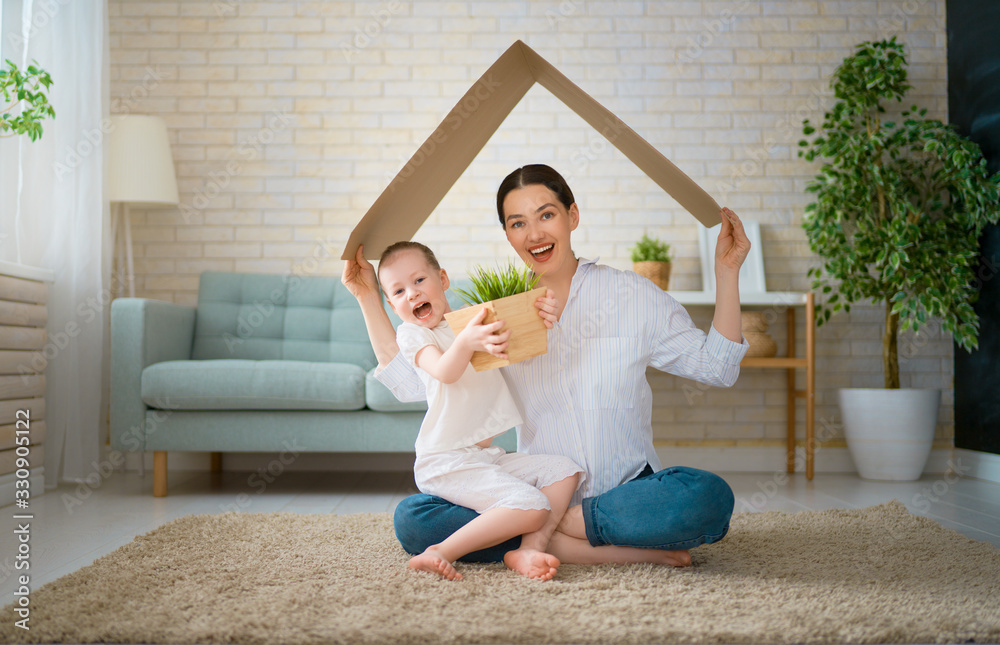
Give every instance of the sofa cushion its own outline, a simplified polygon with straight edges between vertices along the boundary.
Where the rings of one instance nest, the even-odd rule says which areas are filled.
[[[425,401],[409,402],[400,402],[391,391],[374,377],[374,368],[366,374],[365,394],[367,407],[374,411],[385,412],[426,411],[428,406]]]
[[[347,363],[320,363],[301,361],[206,360],[202,361],[170,361],[153,364],[142,370],[141,393],[144,402],[153,408],[190,410],[358,410],[364,407],[365,371],[356,365]]]
[[[199,360],[222,359],[277,360],[352,363],[366,370],[375,366],[376,362],[359,305],[340,280],[329,276],[270,275],[206,272],[201,275],[191,359]]]

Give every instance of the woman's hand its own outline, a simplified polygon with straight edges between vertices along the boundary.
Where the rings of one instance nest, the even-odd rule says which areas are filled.
[[[511,334],[511,330],[501,331],[505,325],[505,321],[496,321],[486,324],[482,323],[487,314],[487,310],[485,307],[476,313],[456,339],[456,342],[460,342],[473,351],[483,351],[503,360],[509,358],[505,352]]]
[[[357,300],[362,300],[373,296],[378,296],[378,285],[376,273],[372,264],[363,257],[363,245],[358,247],[355,259],[346,261],[342,277],[342,282]]]
[[[740,268],[749,254],[751,245],[742,223],[737,215],[730,208],[723,208],[720,214],[722,221],[715,253],[715,268],[717,277],[721,272],[738,275]]]
[[[539,315],[542,319],[547,329],[553,329],[554,323],[558,321],[558,302],[553,290],[547,289],[545,295],[536,299],[534,305],[538,310]]]

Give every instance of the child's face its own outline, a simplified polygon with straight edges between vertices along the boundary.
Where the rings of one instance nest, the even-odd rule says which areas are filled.
[[[407,250],[396,255],[387,267],[380,267],[379,275],[382,286],[392,308],[403,321],[429,328],[435,328],[450,309],[445,293],[449,286],[449,281],[445,270],[436,270],[428,264],[422,253],[416,250]]]

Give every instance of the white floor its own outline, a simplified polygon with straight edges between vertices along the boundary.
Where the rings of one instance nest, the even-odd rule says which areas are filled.
[[[399,501],[416,490],[410,472],[352,472],[318,473],[288,472],[268,481],[254,473],[171,472],[168,498],[152,498],[152,479],[132,473],[112,474],[96,491],[65,484],[31,500],[29,569],[15,569],[18,545],[13,531],[24,521],[12,519],[19,512],[12,505],[0,509],[0,606],[12,603],[19,576],[29,574],[31,590],[76,570],[169,521],[190,514],[212,514],[235,510],[250,512],[332,513],[391,512]],[[1000,546],[1000,484],[950,476],[928,476],[914,483],[889,483],[865,481],[853,475],[818,474],[813,482],[806,482],[804,475],[760,474],[723,474],[737,496],[736,512],[817,510],[862,507],[899,499],[914,513],[928,516],[971,538]]]

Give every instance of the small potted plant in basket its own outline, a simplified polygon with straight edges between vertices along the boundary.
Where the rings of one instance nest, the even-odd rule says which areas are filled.
[[[671,268],[671,257],[669,244],[644,234],[640,240],[630,250],[633,263],[633,271],[651,280],[663,290],[668,290]]]
[[[545,294],[545,288],[535,288],[539,278],[527,267],[520,268],[512,262],[494,269],[478,266],[469,277],[472,284],[469,290],[454,289],[457,295],[471,306],[444,314],[456,336],[483,307],[489,310],[482,324],[503,320],[512,332],[506,352],[508,357],[505,361],[486,352],[475,352],[471,360],[473,367],[478,371],[501,367],[546,353],[547,349],[547,329],[533,302]]]

